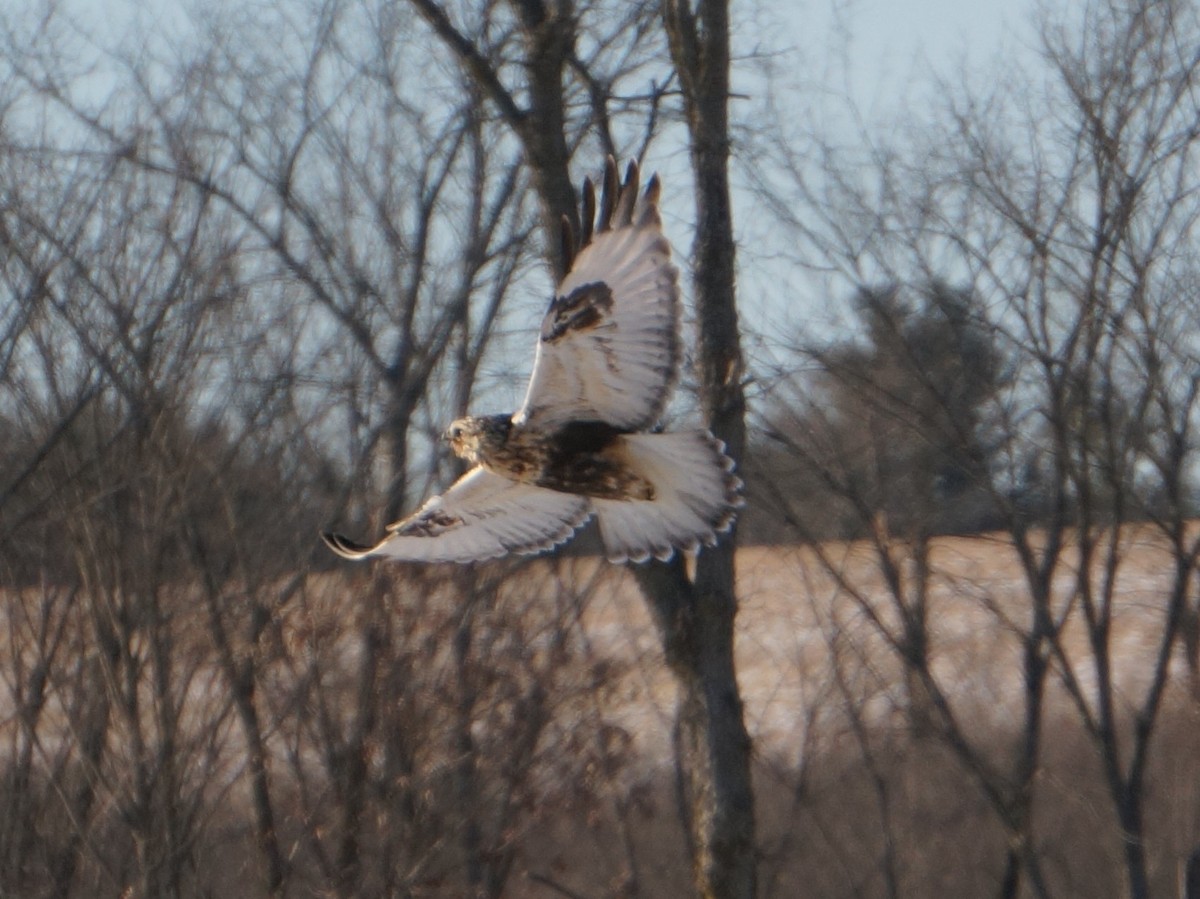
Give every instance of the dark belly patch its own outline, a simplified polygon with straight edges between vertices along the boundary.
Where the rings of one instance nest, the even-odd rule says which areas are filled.
[[[492,452],[483,463],[490,470],[514,480],[561,492],[606,499],[647,501],[656,498],[653,485],[634,471],[622,456],[620,439],[625,432],[603,421],[578,421],[569,423],[550,434],[513,431],[503,449]]]
[[[653,485],[635,473],[623,459],[620,451],[622,431],[604,422],[589,421],[571,423],[559,431],[552,440],[553,447],[538,483],[551,489],[608,499],[622,499],[653,500],[655,495]]]
[[[602,455],[586,454],[565,459],[559,464],[547,468],[536,481],[537,485],[554,490],[605,499],[628,500],[653,500],[655,496],[653,485],[616,460]]]

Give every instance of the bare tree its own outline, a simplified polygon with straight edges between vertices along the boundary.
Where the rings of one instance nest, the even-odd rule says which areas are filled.
[[[41,558],[40,578],[76,584],[76,604],[58,627],[97,647],[71,660],[50,653],[49,634],[36,631],[34,662],[56,688],[51,705],[71,722],[68,736],[51,738],[56,716],[24,717],[26,730],[41,752],[49,752],[70,826],[52,872],[54,893],[67,895],[78,872],[105,860],[94,842],[108,823],[95,820],[96,809],[116,808],[125,823],[126,863],[98,866],[118,885],[129,884],[145,895],[179,895],[190,869],[190,848],[203,828],[211,780],[185,774],[214,751],[224,700],[210,696],[217,730],[193,729],[197,719],[188,713],[194,684],[203,680],[202,656],[189,645],[177,598],[181,567],[179,529],[196,476],[194,443],[182,410],[206,369],[201,336],[215,308],[200,301],[221,292],[227,246],[211,237],[208,205],[200,194],[186,187],[160,195],[144,176],[101,159],[65,155],[47,165],[44,179],[13,192],[23,200],[11,210],[20,227],[9,234],[12,257],[40,280],[40,312],[25,335],[20,376],[13,379],[28,424],[43,420],[47,436],[23,477],[9,488],[18,505],[36,504],[52,561]],[[52,205],[35,188],[54,185],[60,189]],[[19,689],[13,700],[27,707],[33,699]]]
[[[819,368],[886,416],[897,439],[912,439],[942,416],[989,451],[990,463],[974,475],[976,487],[989,495],[1023,571],[1024,607],[1017,615],[995,596],[979,596],[1021,644],[1023,713],[1014,751],[997,759],[970,729],[951,681],[939,681],[926,621],[928,589],[941,578],[925,532],[930,519],[903,526],[884,515],[874,490],[888,487],[853,475],[866,461],[830,439],[837,413],[810,407],[777,433],[853,511],[874,547],[893,607],[887,617],[849,582],[843,586],[920,683],[937,731],[977,782],[1010,835],[1002,895],[1015,895],[1023,880],[1040,896],[1054,889],[1040,860],[1033,826],[1041,799],[1037,775],[1051,702],[1070,704],[1093,746],[1108,788],[1129,896],[1155,892],[1145,816],[1152,738],[1170,705],[1172,661],[1188,614],[1196,553],[1188,475],[1195,422],[1194,270],[1188,261],[1195,238],[1196,66],[1196,12],[1189,4],[1099,4],[1090,5],[1079,21],[1049,20],[1041,28],[1048,92],[1019,89],[983,96],[958,96],[942,128],[909,151],[896,144],[871,148],[873,183],[833,165],[817,179],[785,161],[808,194],[807,224],[792,220],[821,255],[860,286],[882,276],[915,287],[946,266],[960,272],[980,300],[974,318],[1009,361],[1007,384],[976,416],[955,415],[950,393],[938,389],[937,369],[924,365],[926,403],[895,405],[910,391],[886,369],[841,370],[818,352]],[[1162,558],[1161,576],[1142,600],[1129,548],[1148,525]],[[1144,644],[1134,656],[1120,650],[1120,635],[1136,628]],[[807,528],[803,504],[789,503],[791,520]],[[920,360],[926,345],[902,341],[911,360]],[[1138,601],[1150,603],[1141,620],[1132,611]]]
[[[687,817],[698,892],[715,896],[753,896],[755,882],[753,804],[749,768],[750,744],[743,720],[733,661],[733,543],[701,555],[693,581],[682,563],[641,565],[635,570],[661,631],[666,658],[682,689],[678,720],[680,759],[687,785]],[[734,288],[734,248],[727,170],[729,135],[727,108],[730,58],[727,4],[703,3],[695,12],[689,4],[664,3],[661,10],[676,75],[681,85],[697,190],[696,278],[699,313],[699,375],[707,422],[736,459],[744,441],[742,378]],[[567,117],[573,86],[567,70],[584,21],[573,3],[485,5],[470,27],[454,25],[446,8],[429,0],[414,0],[414,4],[524,145],[541,195],[548,247],[555,247],[560,219],[578,227],[574,190],[570,187],[568,146],[576,141],[577,125]],[[522,108],[494,60],[493,15],[511,16],[520,35],[521,89],[530,100]],[[592,117],[583,124],[607,124],[611,92],[595,91],[594,66],[578,64]],[[621,24],[634,28],[645,6],[639,4]],[[563,275],[564,260],[553,259],[555,274]],[[602,130],[602,143],[611,150],[611,135]]]
[[[681,567],[641,573],[643,588],[655,608],[669,661],[684,687],[678,723],[684,749],[683,762],[690,795],[696,887],[703,896],[752,897],[756,891],[754,804],[750,768],[750,748],[734,666],[734,620],[738,606],[734,583],[734,542],[729,539],[713,551],[700,554],[693,579],[689,584]],[[735,285],[735,249],[729,181],[730,9],[726,0],[704,0],[696,5],[668,0],[661,8],[673,62],[681,82],[695,186],[696,226],[693,252],[698,324],[697,355],[699,383],[706,422],[734,459],[742,458],[745,441],[745,401]]]
[[[545,3],[514,0],[481,3],[466,9],[467,22],[455,23],[447,6],[432,0],[410,0],[413,7],[422,15],[470,80],[524,147],[542,209],[542,227],[553,272],[561,276],[566,263],[560,252],[559,230],[563,216],[579,234],[577,199],[569,167],[577,147],[593,134],[602,155],[619,155],[615,118],[622,109],[633,109],[644,124],[642,151],[653,138],[661,100],[670,76],[659,69],[647,31],[653,8],[649,3],[622,4],[557,2]],[[637,85],[638,94],[622,98],[620,85],[648,76],[651,85]],[[503,63],[510,53],[522,62],[511,77]],[[581,51],[585,37],[594,50],[585,56]]]

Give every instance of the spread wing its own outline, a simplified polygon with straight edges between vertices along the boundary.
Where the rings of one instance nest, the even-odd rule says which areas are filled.
[[[525,400],[513,421],[543,428],[575,420],[601,420],[622,429],[643,430],[655,424],[662,415],[678,377],[681,357],[679,275],[671,260],[671,246],[662,231],[658,205],[660,187],[655,177],[639,198],[637,165],[630,164],[624,184],[618,184],[615,162],[609,158],[596,230],[592,228],[596,194],[589,180],[584,186],[583,233],[578,254],[569,227],[564,222],[564,247],[570,266],[543,321],[533,370]]]
[[[351,560],[380,555],[400,560],[431,562],[466,562],[484,560],[510,553],[525,554],[543,551],[567,540],[592,514],[587,498],[518,483],[477,466],[458,480],[444,494],[431,498],[413,515],[388,527],[389,535],[373,546],[362,546],[337,534],[322,534],[324,541],[338,554]]]

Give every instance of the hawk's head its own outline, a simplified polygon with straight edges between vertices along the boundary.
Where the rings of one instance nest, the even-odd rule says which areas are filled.
[[[487,416],[471,416],[455,420],[446,430],[444,435],[455,454],[473,464],[481,463],[505,447],[512,426],[511,415],[498,414]]]

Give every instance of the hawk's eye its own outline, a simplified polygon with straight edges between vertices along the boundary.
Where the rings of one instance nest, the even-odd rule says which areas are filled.
[[[447,434],[450,441],[458,441],[462,436],[463,430],[460,425],[454,424],[448,429]]]

